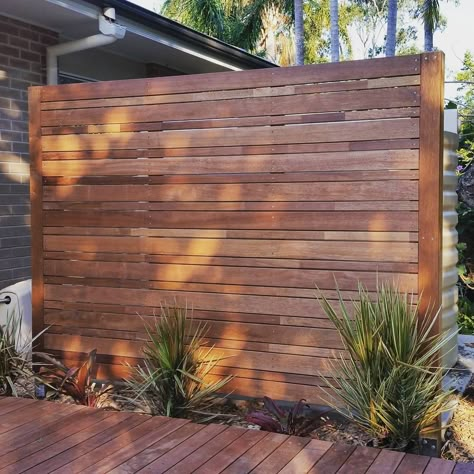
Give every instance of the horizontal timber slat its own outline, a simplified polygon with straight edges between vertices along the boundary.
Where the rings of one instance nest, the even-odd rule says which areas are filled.
[[[225,367],[238,367],[246,369],[252,369],[261,365],[271,372],[288,372],[297,374],[319,376],[319,375],[330,376],[333,364],[337,366],[337,360],[329,362],[327,358],[312,357],[278,353],[226,349],[218,347],[215,354],[223,358],[221,365]],[[78,352],[87,353],[96,348],[101,354],[113,354],[119,356],[138,358],[142,355],[142,341],[128,341],[113,339],[109,339],[102,337],[72,336],[65,334],[45,334],[45,341],[52,350],[69,350],[73,349]],[[318,340],[318,344],[328,347],[339,345],[337,333],[334,332],[336,336],[333,341],[324,339]]]
[[[138,132],[129,132],[94,134],[62,135],[49,135],[42,137],[43,151],[70,151],[150,148],[163,148],[182,147],[187,148],[212,146],[217,142],[221,146],[313,143],[336,142],[343,136],[350,141],[357,141],[376,140],[382,137],[390,139],[407,138],[417,138],[419,134],[419,119],[406,118],[396,119],[331,123],[302,124],[285,127],[249,127],[226,129],[186,130],[142,133]],[[291,133],[287,132],[291,127]]]
[[[416,273],[418,267],[416,263],[393,262],[372,262],[350,261],[318,260],[307,259],[301,260],[277,258],[257,258],[241,256],[233,257],[176,255],[160,255],[92,252],[70,251],[61,252],[51,251],[44,251],[45,259],[58,260],[96,261],[115,262],[141,262],[195,265],[209,265],[238,266],[254,268],[291,268],[337,270],[376,271],[408,273]]]
[[[64,192],[68,194],[68,200],[83,201],[92,199],[101,201],[101,195],[109,199],[128,201],[133,197],[136,201],[167,202],[254,202],[322,201],[369,201],[375,194],[380,201],[397,199],[402,200],[417,200],[418,194],[416,179],[407,180],[402,178],[397,180],[386,180],[380,178],[375,181],[281,183],[261,183],[257,187],[253,183],[231,184],[192,184],[137,186],[107,186],[85,187],[80,186]]]
[[[389,231],[417,231],[417,212],[405,211],[383,211],[379,212],[359,211],[337,211],[333,212],[305,211],[197,211],[190,213],[183,211],[116,211],[92,213],[88,211],[75,211],[66,212],[58,211],[44,211],[44,226],[56,226],[60,225],[73,226],[79,223],[88,227],[139,227],[176,229],[181,228],[204,229],[241,229],[283,230],[374,231],[378,232]],[[150,239],[140,243],[140,248],[144,245],[160,246],[154,245]],[[154,244],[165,243],[161,241]]]
[[[125,229],[117,228],[59,227],[44,227],[44,235],[67,235],[122,236],[176,237],[189,238],[223,238],[246,239],[291,240],[320,240],[355,241],[418,242],[418,236],[417,232],[370,232],[356,231],[352,232],[342,231],[291,231],[271,230],[267,231],[243,230],[228,230],[218,229],[214,230],[204,229],[154,229],[132,228]],[[87,205],[77,204],[81,208],[87,208]],[[110,209],[101,205],[101,209]],[[68,209],[66,203],[63,208]],[[44,206],[49,209],[49,204]],[[190,205],[188,210],[192,210]],[[74,208],[74,204],[70,206]]]
[[[288,326],[251,323],[242,323],[219,321],[211,321],[206,324],[206,338],[218,347],[237,349],[247,343],[261,343],[253,347],[261,347],[265,344],[268,351],[270,344],[277,346],[282,346],[306,347],[307,354],[312,353],[316,356],[335,358],[339,357],[340,351],[318,347],[319,339],[324,339],[336,349],[342,349],[341,342],[337,332],[333,329],[311,328],[301,328]],[[122,323],[121,329],[105,329],[92,321],[90,316],[81,320],[81,324],[86,326],[67,328],[67,325],[73,322],[78,312],[60,313],[56,312],[45,312],[50,325],[54,325],[50,333],[62,334],[66,333],[89,337],[105,337],[111,339],[132,339],[136,341],[146,340],[143,322],[139,316],[130,319],[130,326],[125,332],[123,328],[127,323],[127,315],[116,315],[114,319],[117,327],[118,322]],[[149,317],[145,319],[148,324],[153,324],[154,320]],[[107,322],[113,315],[106,315]],[[279,344],[283,339],[286,344]],[[221,340],[228,341],[224,344]],[[235,341],[232,345],[231,341]]]
[[[79,153],[74,151],[70,152],[63,151],[59,152],[42,152],[44,162],[51,160],[101,159],[152,158],[174,157],[215,156],[254,155],[277,154],[287,154],[291,153],[298,154],[308,153],[386,150],[418,149],[419,145],[419,140],[415,138],[411,139],[385,139],[381,137],[377,140],[353,142],[342,141],[327,143],[262,145],[246,146],[248,145],[229,146],[223,147],[218,143],[211,147],[189,148],[176,147],[172,148],[156,148],[120,150],[86,150]],[[379,154],[378,159],[382,159],[385,154]]]
[[[358,282],[363,280],[367,288],[372,291],[376,289],[377,281],[382,282],[398,280],[400,287],[406,291],[416,289],[417,283],[416,275],[409,274],[377,273],[379,274],[351,271],[344,272],[340,271],[293,269],[267,268],[253,268],[251,274],[246,267],[226,267],[186,265],[173,264],[129,263],[76,261],[72,262],[57,260],[45,260],[44,267],[44,274],[48,276],[73,276],[91,278],[95,277],[153,281],[181,282],[186,283],[195,282],[206,283],[240,285],[269,286],[295,288],[307,288],[312,289],[316,286],[323,289],[333,288],[335,277],[341,290],[357,290]]]
[[[390,254],[384,261],[399,262],[417,262],[417,245],[413,243],[385,242],[371,242],[369,246],[364,242],[353,242],[349,245],[342,241],[283,241],[274,243],[264,240],[214,239],[151,238],[129,237],[94,237],[60,236],[48,235],[44,237],[44,251],[120,252],[169,255],[224,256],[267,258],[312,259],[316,255],[324,254],[326,259],[332,260],[378,261]]]
[[[284,115],[268,116],[256,116],[236,118],[203,119],[183,120],[167,120],[159,122],[147,121],[136,123],[110,123],[102,125],[75,125],[42,127],[42,135],[80,134],[91,133],[126,132],[197,129],[239,127],[282,125],[309,123],[332,122],[358,120],[385,119],[391,118],[414,117],[419,117],[419,107],[399,107],[387,109],[355,110],[351,111]],[[153,116],[150,120],[157,118]]]
[[[112,304],[117,301],[122,301],[129,305],[146,306],[158,308],[161,301],[172,301],[176,299],[182,304],[188,302],[197,310],[207,310],[225,312],[244,312],[255,314],[255,322],[257,322],[261,306],[265,308],[265,313],[291,317],[298,316],[307,318],[326,319],[327,317],[314,298],[298,298],[271,296],[241,295],[176,291],[138,289],[106,287],[59,285],[45,284],[45,300],[55,300],[69,302],[77,302],[86,301],[94,303],[103,303]]]
[[[344,152],[270,155],[186,157],[177,158],[165,158],[98,160],[63,160],[45,161],[44,166],[44,176],[126,176],[167,174],[165,175],[236,173],[279,173],[320,172],[320,179],[315,175],[316,180],[329,180],[334,176],[344,176],[344,172],[353,174],[352,181],[364,180],[372,176],[381,178],[380,173],[385,173],[385,179],[403,179],[404,174],[415,180],[417,175],[397,170],[416,170],[418,166],[418,150],[388,150],[381,156],[379,151],[361,151]]]
[[[232,99],[223,101],[189,102],[184,102],[165,104],[131,105],[126,107],[118,106],[111,108],[105,108],[99,103],[97,108],[75,109],[67,109],[42,112],[42,126],[97,124],[116,124],[145,122],[191,120],[212,118],[217,119],[224,118],[304,114],[335,112],[374,109],[381,109],[385,107],[419,107],[420,90],[417,86],[409,87],[333,92],[321,94],[281,96],[277,98],[271,97],[259,97]],[[335,118],[341,120],[342,116],[330,117],[325,121],[330,122]]]
[[[321,375],[332,378],[343,348],[340,337],[317,300],[316,286],[336,306],[338,300],[335,279],[343,299],[355,299],[360,281],[374,297],[378,282],[393,282],[418,299],[420,232],[420,118],[424,113],[419,55],[311,66],[45,87],[38,90],[40,118],[37,133],[41,138],[40,169],[34,170],[42,179],[41,211],[36,220],[42,223],[42,309],[47,330],[43,349],[75,365],[92,349],[98,349],[99,378],[126,376],[124,363],[139,364],[146,332],[143,324],[151,322],[160,305],[175,301],[192,307],[194,321],[207,324],[206,341],[225,357],[209,378],[232,374],[236,377],[227,388],[239,395],[322,402],[327,383]]]
[[[73,109],[82,108],[106,107],[159,104],[168,103],[234,99],[238,98],[278,96],[343,91],[408,86],[415,86],[420,84],[419,75],[407,76],[386,78],[322,83],[318,83],[290,86],[252,88],[223,91],[215,91],[161,95],[113,98],[109,99],[75,100],[48,102],[42,104],[41,110]]]

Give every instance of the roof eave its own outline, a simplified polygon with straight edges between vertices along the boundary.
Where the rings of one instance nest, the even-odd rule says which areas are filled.
[[[84,0],[88,3],[101,7],[107,6],[115,8],[117,13],[129,19],[160,31],[167,34],[184,39],[194,45],[206,48],[221,56],[232,59],[241,65],[251,69],[277,67],[279,66],[267,60],[251,54],[244,50],[194,30],[168,18],[125,0]]]

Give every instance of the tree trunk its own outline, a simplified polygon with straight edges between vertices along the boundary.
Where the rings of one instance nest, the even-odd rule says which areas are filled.
[[[304,30],[303,7],[303,0],[294,0],[295,29],[296,56],[296,65],[304,65]]]
[[[330,31],[331,53],[331,62],[339,62],[339,29],[338,0],[330,0]]]
[[[433,50],[433,31],[431,27],[425,22],[424,25],[424,50],[428,52],[434,51]]]
[[[389,0],[388,5],[387,31],[386,40],[386,56],[395,56],[396,44],[397,22],[397,18],[398,0]]]
[[[423,9],[424,31],[424,50],[429,52],[433,50],[433,38],[435,27],[439,20],[439,5],[438,1],[434,0],[424,0]]]

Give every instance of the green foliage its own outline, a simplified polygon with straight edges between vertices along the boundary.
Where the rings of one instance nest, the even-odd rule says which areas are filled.
[[[463,82],[458,89],[459,94],[456,100],[461,121],[460,132],[460,163],[464,168],[472,162],[474,155],[474,66],[474,54],[468,50],[464,56],[462,69],[456,76],[456,80]]]
[[[438,367],[438,353],[447,341],[446,335],[430,335],[439,313],[427,316],[424,322],[419,322],[418,307],[407,294],[402,294],[391,286],[379,285],[376,300],[372,299],[366,289],[359,285],[358,301],[351,303],[353,311],[349,310],[339,291],[339,311],[335,310],[326,298],[320,292],[320,304],[340,334],[349,358],[342,357],[332,365],[339,386],[335,387],[334,381],[325,379],[328,385],[336,392],[344,407],[338,409],[336,397],[327,391],[328,403],[342,414],[362,427],[382,444],[390,448],[402,450],[413,448],[417,443],[420,433],[428,429],[441,413],[447,409],[451,394],[440,389],[444,370]]]
[[[310,64],[328,62],[330,55],[330,9],[329,0],[309,0],[304,3],[304,15],[305,55],[305,63]],[[357,7],[350,3],[341,3],[339,6],[339,30],[341,46],[341,60],[348,59],[352,57],[352,46],[349,33],[349,28],[354,17],[358,12]]]
[[[21,318],[14,313],[8,313],[5,324],[0,326],[0,395],[16,395],[15,383],[17,379],[24,375],[27,370],[27,362],[20,352],[16,348],[16,342],[20,334],[21,328]]]
[[[459,309],[457,321],[459,328],[459,333],[464,334],[474,335],[474,303],[464,296],[460,296],[458,303],[458,307]]]
[[[0,396],[18,396],[16,385],[19,383],[28,382],[35,377],[29,357],[35,339],[41,336],[44,331],[39,334],[31,341],[25,341],[21,339],[22,315],[15,312],[11,312],[6,314],[6,320],[4,324],[0,324]]]
[[[92,350],[88,355],[86,359],[80,366],[70,368],[66,366],[61,362],[48,354],[42,353],[36,353],[37,357],[41,358],[46,364],[41,367],[39,373],[39,379],[49,388],[54,392],[47,398],[55,398],[61,394],[71,397],[76,404],[99,408],[105,405],[113,388],[111,384],[105,384],[99,387],[93,380],[93,376],[96,372],[96,350]]]
[[[215,380],[207,380],[221,358],[212,355],[213,347],[206,348],[204,340],[207,332],[206,326],[200,323],[193,325],[192,318],[188,317],[186,307],[175,306],[162,306],[160,317],[155,317],[153,326],[146,323],[145,327],[149,340],[143,347],[144,361],[142,366],[130,367],[130,376],[124,381],[131,394],[130,401],[145,404],[151,413],[173,417],[185,416],[187,412],[206,410],[216,402],[216,394],[233,378],[229,376]],[[192,328],[192,334],[188,337],[187,328]]]
[[[263,25],[263,17],[267,8],[274,6],[287,16],[288,25],[293,21],[293,0],[188,0],[184,1],[178,0],[166,0],[160,13],[199,31],[222,40],[239,47],[252,51],[258,50],[258,42],[261,36]]]
[[[457,231],[459,235],[458,254],[458,266],[459,282],[458,323],[461,333],[474,334],[474,304],[473,300],[474,280],[474,210],[461,201],[457,207],[458,217]],[[462,70],[456,75],[456,81],[463,81],[458,90],[459,94],[456,101],[461,121],[460,130],[460,143],[458,153],[458,164],[457,173],[461,176],[467,168],[472,165],[474,157],[474,55],[469,51],[465,53]]]

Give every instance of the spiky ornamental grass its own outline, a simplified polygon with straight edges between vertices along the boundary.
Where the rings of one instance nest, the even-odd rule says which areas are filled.
[[[143,350],[144,357],[143,365],[134,367],[128,366],[131,374],[124,382],[132,395],[128,400],[145,404],[151,413],[172,417],[184,416],[190,412],[197,412],[202,414],[216,402],[216,395],[233,377],[229,376],[212,381],[207,380],[212,371],[222,358],[213,355],[213,347],[206,347],[204,339],[207,333],[207,327],[201,323],[193,324],[192,317],[188,317],[188,308],[176,305],[170,306],[161,306],[160,317],[155,317],[153,325],[144,324],[149,341],[145,343]]]
[[[21,341],[21,335],[22,315],[15,312],[7,312],[5,323],[0,325],[0,395],[12,396],[18,396],[16,388],[16,383],[21,379],[30,379],[34,377],[31,363],[27,354],[31,351],[33,341]]]
[[[340,334],[347,356],[339,359],[332,365],[337,384],[323,376],[328,386],[338,395],[339,401],[330,391],[324,390],[328,397],[326,402],[340,413],[360,426],[382,445],[393,449],[406,450],[416,445],[421,432],[429,430],[441,413],[448,410],[453,392],[441,390],[441,383],[445,370],[439,366],[439,352],[454,335],[431,335],[440,311],[428,315],[420,322],[418,307],[413,297],[400,292],[392,286],[379,283],[375,299],[371,299],[367,290],[359,284],[358,301],[352,302],[353,310],[352,316],[338,289],[339,310],[335,310],[320,291],[319,300],[323,309]]]

